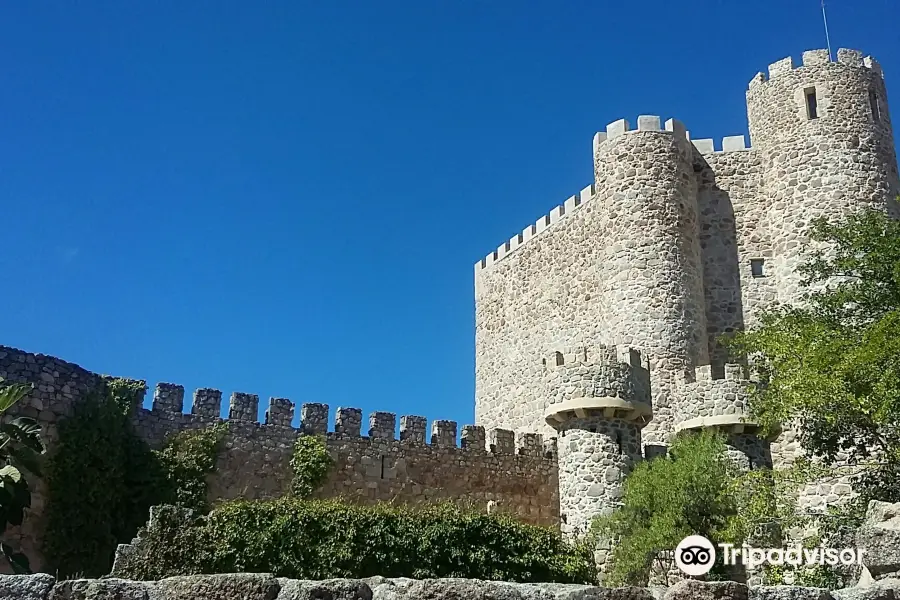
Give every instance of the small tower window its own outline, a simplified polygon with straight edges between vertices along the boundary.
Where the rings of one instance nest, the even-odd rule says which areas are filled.
[[[760,278],[765,277],[764,259],[751,259],[750,264],[752,277],[756,278]]]
[[[872,116],[875,122],[881,121],[879,101],[877,94],[874,90],[869,90],[869,99]]]
[[[808,119],[812,120],[818,118],[818,104],[816,90],[813,86],[804,90],[804,95],[805,95]]]

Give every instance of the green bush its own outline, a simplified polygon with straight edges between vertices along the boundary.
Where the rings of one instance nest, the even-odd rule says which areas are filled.
[[[157,497],[157,503],[164,502],[205,514],[210,509],[207,496],[208,489],[206,476],[214,471],[218,455],[228,427],[227,423],[219,423],[202,429],[180,432],[169,439],[163,449],[155,454],[161,466],[165,481]]]
[[[593,559],[589,545],[570,545],[553,529],[523,523],[505,515],[487,515],[449,505],[416,508],[387,505],[361,506],[332,501],[286,498],[272,501],[239,501],[222,504],[204,517],[198,517],[189,524],[168,512],[151,531],[142,530],[140,543],[119,576],[146,580],[182,574],[243,572],[272,572],[278,576],[302,579],[359,578],[373,576],[425,578],[456,577],[529,582],[597,583]]]

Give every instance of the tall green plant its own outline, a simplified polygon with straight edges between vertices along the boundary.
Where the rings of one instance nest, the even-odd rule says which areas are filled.
[[[697,434],[682,434],[672,444],[669,456],[640,463],[626,479],[621,507],[609,515],[598,517],[593,523],[593,531],[604,538],[614,540],[604,582],[613,585],[645,585],[648,578],[652,560],[661,552],[673,550],[682,539],[689,535],[702,535],[715,543],[731,542],[732,521],[738,514],[739,506],[730,488],[738,475],[737,467],[726,456],[726,446],[721,435],[705,432]]]
[[[206,477],[214,468],[226,426],[180,432],[170,437],[160,451],[152,450],[135,432],[132,423],[133,412],[144,389],[144,382],[128,380],[108,379],[102,387],[73,406],[72,414],[60,422],[58,440],[47,469],[48,491],[47,522],[44,549],[48,561],[62,577],[78,573],[88,576],[102,576],[109,572],[117,544],[129,542],[146,522],[151,506],[168,503],[186,507],[202,513],[208,510]]]
[[[9,526],[20,526],[23,522],[25,509],[31,506],[31,493],[25,472],[39,477],[41,472],[39,458],[46,450],[40,436],[40,426],[35,419],[24,417],[17,417],[0,423],[0,486],[0,532],[5,532]],[[4,415],[9,409],[28,395],[34,386],[22,384],[4,384],[0,377],[0,416]],[[29,561],[24,554],[16,550],[7,541],[1,541],[0,548],[5,558],[16,573],[30,573]]]
[[[48,562],[62,577],[82,572],[85,576],[98,576],[108,573],[116,544],[133,536],[146,519],[147,512],[154,501],[154,490],[161,479],[161,472],[148,447],[133,433],[130,416],[135,394],[143,389],[143,382],[127,382],[109,381],[81,401],[73,405],[71,414],[59,423],[57,444],[48,461],[47,472],[48,487],[47,520],[44,549]]]

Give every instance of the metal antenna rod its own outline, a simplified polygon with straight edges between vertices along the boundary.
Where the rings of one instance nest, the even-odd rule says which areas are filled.
[[[832,53],[829,32],[828,27],[826,10],[825,5],[825,0],[821,0],[822,13],[825,30],[826,40],[828,51],[830,61],[832,58]]]

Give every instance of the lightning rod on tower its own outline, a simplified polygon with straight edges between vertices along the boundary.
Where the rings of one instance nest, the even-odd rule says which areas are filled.
[[[825,4],[825,0],[821,0],[821,5],[827,46],[830,61],[832,58],[832,53],[829,33],[827,20],[827,16]]]

